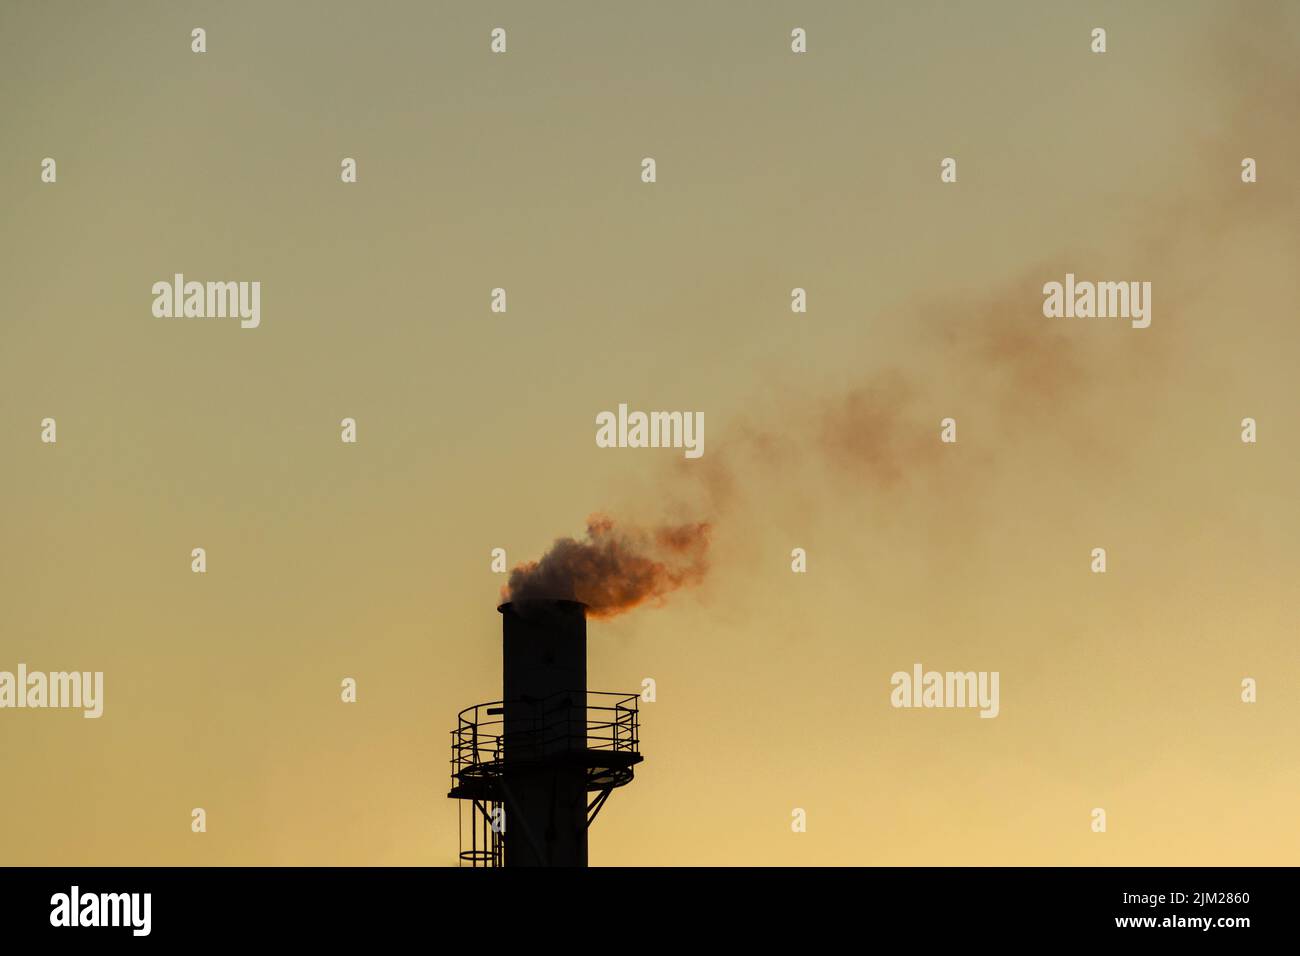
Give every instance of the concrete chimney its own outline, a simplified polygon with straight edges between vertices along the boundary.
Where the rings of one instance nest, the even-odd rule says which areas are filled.
[[[586,624],[585,605],[574,601],[547,601],[509,602],[498,607],[503,619],[504,790],[508,806],[505,837],[506,866],[587,866],[587,733]]]
[[[587,866],[589,828],[613,791],[630,783],[640,762],[638,694],[588,691],[586,659],[586,605],[572,600],[529,600],[502,603],[503,699],[474,705],[460,711],[452,737],[452,785],[448,797],[468,802],[468,818],[460,821],[460,863],[472,866]]]

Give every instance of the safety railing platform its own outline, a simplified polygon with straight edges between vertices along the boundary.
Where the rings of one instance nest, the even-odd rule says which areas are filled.
[[[634,766],[642,760],[639,750],[639,695],[587,691],[585,707],[575,705],[574,694],[560,694],[546,700],[510,702],[496,701],[477,704],[462,710],[452,734],[452,787],[448,796],[455,799],[488,800],[497,798],[500,781],[509,773],[524,773],[539,767],[581,767],[587,771],[588,791],[603,791],[630,783]],[[507,709],[512,709],[506,731]]]

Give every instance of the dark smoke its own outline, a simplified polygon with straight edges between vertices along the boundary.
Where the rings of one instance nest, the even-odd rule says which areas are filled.
[[[513,570],[501,594],[503,600],[522,602],[541,599],[577,600],[587,605],[589,617],[608,618],[648,602],[660,604],[671,591],[700,583],[707,571],[710,524],[701,522],[650,529],[616,527],[611,518],[597,514],[588,518],[586,539],[560,538],[539,561],[520,564]]]

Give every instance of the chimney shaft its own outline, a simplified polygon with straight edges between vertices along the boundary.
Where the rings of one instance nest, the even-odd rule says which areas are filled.
[[[576,601],[529,601],[503,604],[503,684],[506,817],[505,860],[506,866],[555,865],[583,866],[587,865],[586,681],[586,606]]]
[[[507,702],[507,722],[510,716],[509,702],[529,699],[543,701],[556,697],[572,699],[575,704],[584,704],[587,689],[586,670],[586,629],[585,606],[575,601],[530,601],[506,603],[499,608],[503,618],[503,700]]]

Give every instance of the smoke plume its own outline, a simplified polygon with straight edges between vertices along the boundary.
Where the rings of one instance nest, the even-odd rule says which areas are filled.
[[[1238,228],[1271,229],[1276,241],[1294,249],[1295,190],[1244,189],[1234,180],[1242,143],[1253,143],[1258,154],[1294,154],[1295,126],[1284,121],[1300,90],[1300,75],[1248,43],[1227,43],[1227,31],[1213,35],[1208,61],[1224,71],[1217,84],[1231,94],[1225,127],[1196,145],[1182,177],[1163,194],[1134,197],[1132,218],[1142,228],[1079,248],[1061,248],[970,295],[935,301],[922,294],[891,320],[915,329],[885,366],[864,370],[852,380],[768,388],[782,399],[779,408],[719,428],[708,456],[694,462],[675,457],[653,491],[656,501],[672,500],[676,511],[706,519],[676,526],[616,527],[609,517],[592,515],[585,539],[560,538],[541,560],[516,566],[502,592],[503,599],[558,598],[584,601],[593,617],[609,617],[701,582],[707,572],[711,532],[751,533],[766,499],[754,485],[777,483],[780,498],[826,512],[836,504],[818,497],[823,475],[838,480],[827,492],[897,510],[912,500],[936,509],[944,495],[979,500],[973,483],[997,481],[1028,461],[1041,468],[1113,470],[1128,452],[1113,423],[1135,420],[1138,408],[1157,426],[1152,410],[1183,365],[1178,344],[1197,332],[1198,310],[1213,290],[1214,268]],[[1155,279],[1158,315],[1155,329],[1135,333],[1120,322],[1053,323],[1041,313],[1043,282],[1077,269],[1089,276]],[[938,443],[938,420],[949,413],[961,418],[960,455]],[[1287,29],[1274,10],[1273,33]]]
[[[517,565],[502,590],[502,600],[522,602],[541,599],[577,600],[587,605],[589,617],[608,618],[646,603],[661,603],[669,592],[701,582],[707,571],[710,524],[702,522],[646,529],[617,527],[611,518],[597,513],[588,518],[586,539],[560,538],[540,560]]]

